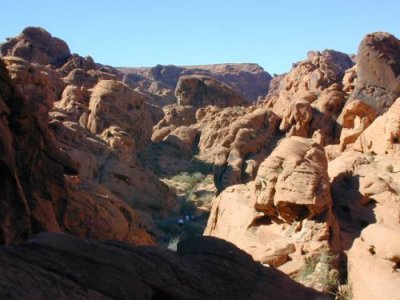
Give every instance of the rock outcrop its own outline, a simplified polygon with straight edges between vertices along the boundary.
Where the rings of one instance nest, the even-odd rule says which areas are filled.
[[[175,91],[175,96],[176,96],[178,105],[191,105],[197,107],[201,107],[209,105],[214,105],[220,107],[235,106],[245,104],[245,100],[244,97],[227,85],[219,82],[216,80],[210,77],[195,75],[186,75],[179,78]]]
[[[340,132],[336,121],[345,102],[346,94],[342,89],[342,81],[347,69],[351,68],[354,64],[349,56],[343,53],[331,50],[326,50],[321,52],[309,52],[306,60],[297,63],[290,72],[286,74],[281,78],[277,78],[273,88],[264,100],[265,105],[273,110],[276,114],[282,118],[282,122],[280,129],[287,132],[287,136],[294,135],[304,137],[312,137],[317,131],[321,142],[323,145],[337,143],[339,139]]]
[[[398,185],[400,178],[397,173],[400,168],[396,152],[382,153],[377,154],[370,152],[363,153],[352,151],[347,151],[329,163],[329,174],[331,182],[334,211],[340,225],[341,248],[347,250],[348,280],[352,287],[353,299],[380,299],[395,298],[399,293],[399,254],[397,250],[400,240],[398,235],[400,215],[400,201]],[[384,288],[378,293],[376,286]]]
[[[45,231],[56,232],[70,232],[79,236],[100,239],[114,239],[126,241],[135,244],[153,244],[153,240],[141,224],[141,217],[127,204],[106,192],[100,190],[96,193],[91,189],[83,190],[73,183],[77,178],[79,167],[67,154],[60,150],[57,143],[47,125],[47,115],[43,119],[40,113],[40,107],[34,102],[35,98],[29,99],[24,98],[17,87],[8,76],[4,63],[0,59],[0,84],[1,130],[1,167],[2,181],[0,191],[1,195],[0,214],[0,244],[13,244],[22,242],[34,233]],[[65,174],[74,176],[65,178]]]
[[[0,80],[0,244],[0,255],[0,297],[22,299],[86,298],[191,299],[321,299],[322,295],[293,283],[274,266],[307,285],[322,291],[335,292],[339,280],[347,280],[352,287],[354,299],[395,299],[399,295],[400,165],[399,159],[400,121],[400,41],[392,35],[380,32],[367,35],[362,42],[356,57],[335,51],[309,52],[307,59],[294,64],[291,71],[272,78],[255,64],[230,64],[192,67],[158,66],[153,68],[119,69],[94,63],[92,58],[70,53],[65,43],[39,28],[27,28],[21,35],[1,45]],[[209,236],[179,243],[177,254],[149,247],[136,248],[127,245],[153,245],[155,236],[162,237],[152,219],[161,227],[192,228],[198,235],[199,213],[212,207],[205,234],[230,241],[265,266],[256,263],[247,255],[228,243]],[[182,227],[175,226],[173,214],[186,214],[185,205],[195,212]],[[206,204],[198,199],[206,194]]]
[[[323,249],[327,250],[338,245],[336,222],[331,210],[332,202],[330,195],[330,187],[327,172],[327,163],[323,148],[312,140],[298,137],[292,137],[282,141],[267,159],[262,162],[258,170],[256,179],[245,185],[235,185],[226,189],[215,199],[205,234],[226,239],[252,255],[255,260],[281,268],[287,272],[293,273],[299,270],[303,263],[303,254],[311,255]]]
[[[373,224],[363,230],[360,238],[355,241],[349,252],[349,276],[353,291],[353,300],[370,299],[382,300],[387,299],[399,299],[400,283],[400,225]]]
[[[370,33],[364,38],[359,47],[357,57],[357,79],[354,92],[351,98],[355,100],[360,100],[371,106],[380,114],[389,108],[396,98],[400,96],[400,42],[397,38],[390,34],[382,32]]]
[[[260,163],[260,158],[265,157],[272,150],[279,135],[277,130],[280,118],[271,111],[267,109],[258,109],[243,116],[232,122],[226,135],[218,143],[213,145],[218,151],[214,163],[214,181],[218,192],[220,192],[228,186],[241,183],[245,183],[253,179],[257,173],[258,167]],[[218,130],[203,133],[202,137],[205,139],[212,134],[218,134]]]
[[[353,150],[369,153],[367,152],[383,155],[400,155],[400,98],[398,98],[391,106],[387,112],[375,119],[373,123],[360,134],[353,146]]]
[[[43,48],[42,42],[48,43],[46,47],[53,47],[48,38],[54,39],[45,30],[28,28],[18,37],[8,42],[28,39],[27,35],[36,46],[30,46],[34,52],[34,56],[25,56],[17,51],[4,53],[18,55],[3,57],[11,77],[39,122],[40,130],[56,137],[59,146],[80,166],[79,181],[95,186],[99,184],[107,188],[111,202],[125,201],[127,206],[139,208],[157,218],[168,215],[175,207],[174,197],[163,183],[151,172],[140,167],[136,155],[148,146],[152,132],[151,128],[160,117],[155,108],[150,115],[150,107],[145,96],[136,92],[122,82],[118,72],[113,68],[96,64],[91,57],[83,58],[76,54],[70,55],[61,63],[45,62],[43,57],[55,58],[54,50]],[[47,130],[49,123],[51,131]],[[127,222],[118,218],[122,223]],[[107,208],[110,212],[113,208]],[[133,208],[127,208],[129,212]]]
[[[104,131],[111,126],[118,126],[128,133],[132,137],[132,141],[137,149],[137,151],[143,150],[150,142],[152,123],[149,113],[145,108],[145,97],[129,88],[120,81],[106,80],[100,80],[94,88],[90,99],[88,108],[90,112],[88,116],[87,127],[93,134],[104,134]]]
[[[171,104],[177,101],[173,94],[178,81],[181,76],[190,75],[198,75],[211,77],[230,86],[244,96],[247,102],[254,102],[260,97],[264,97],[267,93],[271,76],[257,64],[215,64],[217,65],[182,66],[182,67],[170,65],[158,65],[152,68],[118,68],[121,72],[125,73],[125,80],[130,83],[136,85],[141,89],[146,91],[156,97],[155,102]]]
[[[150,247],[133,247],[117,242],[98,242],[79,239],[71,236],[58,234],[40,234],[20,246],[12,247],[0,247],[0,294],[1,298],[24,299],[132,299],[265,299],[325,299],[323,295],[292,281],[288,276],[273,268],[266,268],[256,263],[246,254],[231,244],[214,238],[203,237],[186,241],[179,244],[177,253]]]
[[[50,36],[52,35],[42,28],[36,27],[26,27],[20,35],[15,38],[8,39],[7,42],[0,45],[0,52],[2,56],[17,56],[22,58],[27,61],[44,65],[50,64],[60,68],[68,59],[71,55],[68,45],[62,39]]]

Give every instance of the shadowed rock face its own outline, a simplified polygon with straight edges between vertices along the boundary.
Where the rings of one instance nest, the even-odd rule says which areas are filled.
[[[139,214],[121,200],[100,189],[94,183],[84,191],[84,186],[77,177],[66,178],[64,174],[77,176],[79,167],[65,153],[60,150],[47,125],[47,118],[42,118],[39,112],[41,107],[22,96],[8,75],[4,63],[0,60],[0,175],[0,244],[11,244],[20,243],[34,233],[45,231],[58,232],[69,232],[82,237],[89,237],[99,239],[114,239],[121,240],[134,244],[153,244],[152,239],[142,227]]]
[[[357,81],[352,98],[360,100],[365,102],[381,113],[387,110],[396,98],[400,96],[400,42],[397,38],[390,34],[382,32],[378,32],[366,35],[359,47],[357,58]]]
[[[106,214],[111,214],[123,224],[133,224],[127,219],[140,220],[129,206],[130,205],[157,216],[166,215],[174,208],[174,197],[167,188],[155,175],[140,168],[136,156],[137,152],[143,150],[150,142],[152,126],[160,119],[161,108],[155,108],[148,105],[146,96],[136,92],[119,80],[119,72],[112,68],[96,64],[91,57],[84,58],[75,54],[70,56],[63,65],[49,65],[47,61],[35,59],[22,55],[18,52],[6,52],[7,56],[3,58],[11,78],[32,112],[38,120],[42,131],[54,135],[59,147],[80,165],[79,180],[73,180],[79,187],[93,185],[91,204],[85,207],[85,211],[101,207],[105,208]],[[20,39],[42,40],[46,41],[46,46],[51,47],[50,36],[45,30],[38,28],[28,28],[18,37],[8,42]],[[108,222],[105,218],[101,218],[98,228],[110,225],[111,229],[107,236],[132,237],[132,226],[118,226],[116,222]],[[95,191],[99,189],[99,184],[107,187],[110,193],[103,189],[102,196],[107,195],[105,202],[96,198]],[[37,42],[40,51],[54,59],[55,54]],[[114,210],[115,200],[120,208],[129,210],[126,218],[118,210]],[[83,232],[90,232],[86,230],[71,230],[83,236]],[[120,206],[120,197],[129,204]],[[79,202],[73,201],[74,205],[68,207],[79,206]],[[78,219],[68,224],[78,224]],[[49,122],[51,130],[47,130]],[[81,198],[91,198],[86,195]],[[131,209],[134,217],[131,218]]]
[[[0,247],[0,297],[10,299],[183,299],[324,299],[320,294],[293,281],[286,275],[273,268],[266,268],[255,262],[246,254],[228,242],[209,237],[199,237],[179,244],[177,253],[150,247],[132,247],[118,242],[99,242],[84,240],[61,234],[40,234],[20,246],[12,247]]]
[[[51,64],[57,67],[61,67],[68,59],[71,55],[68,45],[62,40],[52,36],[44,29],[36,27],[27,27],[20,35],[15,38],[10,39],[5,43],[0,45],[0,51],[2,56],[18,56],[30,62],[44,65]]]
[[[65,193],[64,170],[73,175],[77,173],[77,168],[67,156],[58,149],[45,124],[36,118],[29,103],[17,90],[7,73],[4,63],[0,59],[0,107],[1,113],[0,158],[1,186],[0,241],[6,244],[16,243],[25,239],[33,232],[45,230],[60,231],[59,225],[56,219],[59,203],[65,200]]]

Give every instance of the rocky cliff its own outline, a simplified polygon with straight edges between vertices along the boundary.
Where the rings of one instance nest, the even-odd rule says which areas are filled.
[[[39,28],[27,28],[21,35],[1,45],[0,86],[0,150],[2,181],[0,191],[0,241],[7,246],[0,246],[0,295],[17,299],[50,299],[62,297],[81,299],[129,298],[150,299],[323,299],[333,294],[339,299],[392,299],[399,295],[399,261],[400,179],[399,175],[400,101],[398,90],[399,40],[386,32],[371,33],[364,38],[355,57],[332,50],[311,51],[287,73],[271,78],[257,66],[251,64],[117,69],[97,64],[91,58],[69,53],[67,44]],[[136,248],[131,245],[151,245],[156,242],[172,242],[182,237],[177,253],[152,247]],[[308,289],[294,282],[283,272],[312,289]],[[23,291],[14,287],[22,282],[27,288]]]
[[[124,75],[125,80],[154,95],[162,102],[170,104],[176,102],[173,93],[180,77],[187,75],[195,75],[211,77],[228,85],[244,96],[248,103],[254,102],[260,97],[267,95],[270,80],[273,78],[257,64],[217,64],[215,65],[184,66],[160,65],[150,68],[118,68]]]

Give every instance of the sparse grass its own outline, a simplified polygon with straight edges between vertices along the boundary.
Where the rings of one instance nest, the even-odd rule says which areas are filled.
[[[304,267],[298,275],[297,278],[300,282],[301,281],[305,279],[314,272],[316,266],[319,261],[319,257],[317,256],[309,256],[311,257],[306,257]]]
[[[202,173],[198,172],[193,173],[185,172],[181,172],[171,178],[171,180],[177,182],[187,184],[189,187],[189,189],[192,189],[195,185],[200,183],[201,182],[205,179],[205,177]]]
[[[208,191],[203,191],[201,186],[213,184],[213,178],[197,171],[192,173],[185,171],[177,174],[170,179],[171,184],[180,190],[186,199],[188,201],[196,203],[197,206],[201,206],[209,203],[212,199],[215,193]]]
[[[335,300],[350,300],[353,298],[352,289],[351,285],[347,284],[348,285],[339,285],[337,289],[336,295],[335,296]]]
[[[208,217],[204,219],[202,215],[198,215],[201,211],[196,208],[210,203],[214,196],[214,192],[213,181],[212,175],[213,171],[213,165],[194,158],[190,162],[190,167],[180,172],[169,178],[164,178],[164,182],[174,189],[178,197],[179,213],[175,216],[176,220],[168,220],[166,225],[163,221],[159,221],[158,228],[164,232],[169,242],[167,248],[175,250],[179,240],[191,236],[198,236],[203,234]],[[193,219],[187,220],[182,224],[178,224],[180,218],[196,216]]]
[[[301,272],[297,275],[296,280],[308,286],[314,287],[321,291],[333,294],[337,288],[339,283],[338,279],[339,275],[334,265],[337,260],[337,255],[329,252],[323,252],[318,255],[307,257],[305,261],[305,265]]]
[[[188,173],[197,173],[195,172],[201,173],[206,176],[206,175],[214,173],[213,172],[213,164],[205,162],[201,160],[194,158],[191,160],[191,164],[190,166],[187,170]]]

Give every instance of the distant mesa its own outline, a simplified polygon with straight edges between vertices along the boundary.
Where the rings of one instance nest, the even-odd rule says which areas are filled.
[[[117,68],[126,75],[126,79],[150,91],[157,87],[160,93],[168,94],[171,98],[170,104],[174,102],[173,92],[181,76],[190,75],[199,75],[208,76],[228,85],[243,95],[247,102],[255,102],[259,97],[263,97],[267,94],[272,76],[257,64],[245,63],[239,63],[235,64],[217,64],[190,66],[158,65],[151,68]]]
[[[227,85],[207,76],[197,75],[186,75],[180,77],[176,87],[175,94],[179,105],[191,105],[199,107],[203,106],[212,105],[223,107],[229,106],[242,105],[246,103],[245,98],[239,93]]]

